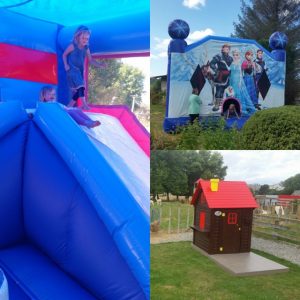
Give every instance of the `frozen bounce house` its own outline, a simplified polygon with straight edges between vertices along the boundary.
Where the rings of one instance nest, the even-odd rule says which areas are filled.
[[[173,131],[177,126],[184,125],[189,122],[188,108],[189,104],[189,98],[194,88],[201,98],[200,113],[200,121],[210,119],[216,120],[220,117],[224,117],[229,128],[235,123],[240,129],[251,115],[260,110],[284,105],[286,51],[287,37],[284,33],[276,32],[271,35],[269,39],[270,52],[254,40],[212,36],[208,36],[189,45],[185,41],[188,37],[190,29],[188,24],[182,20],[174,20],[169,25],[168,31],[171,38],[168,50],[168,67],[166,105],[166,113],[163,127],[166,132]],[[228,113],[231,105],[236,113],[232,115]]]
[[[35,109],[40,88],[45,85],[52,85],[57,89],[58,99],[68,99],[68,92],[61,54],[72,39],[73,33],[79,25],[87,25],[92,31],[90,43],[91,53],[106,57],[149,56],[149,1],[139,0],[135,1],[119,0],[109,2],[89,0],[84,1],[64,0],[9,0],[0,2],[0,98],[0,296],[0,300],[46,299],[50,300],[83,299],[149,299],[149,135],[131,112],[123,106],[92,106],[90,117],[102,121],[98,129],[86,129],[76,124],[58,103],[41,103]]]

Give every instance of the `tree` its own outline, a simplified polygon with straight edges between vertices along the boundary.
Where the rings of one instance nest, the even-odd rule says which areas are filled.
[[[241,15],[239,15],[239,22],[234,24],[234,37],[249,38],[261,41],[264,46],[266,45],[266,41],[273,32],[278,31],[284,32],[288,36],[287,57],[287,70],[285,96],[287,100],[287,104],[294,103],[296,92],[296,82],[297,78],[300,79],[300,38],[300,4],[298,0],[250,0],[249,4],[242,0],[241,3]]]
[[[216,177],[220,179],[224,179],[226,172],[227,166],[223,166],[223,158],[221,154],[217,152],[205,151],[180,151],[185,153],[186,165],[186,170],[188,178],[188,185],[189,191],[188,195],[192,195],[195,181],[200,178],[205,179],[210,179]]]
[[[155,151],[151,153],[150,164],[150,181],[151,183],[150,188],[150,192],[153,196],[153,199],[156,200],[159,193],[163,193],[165,191],[163,185],[163,184],[166,180],[168,175],[167,167],[166,163],[164,159],[164,151]]]
[[[89,68],[89,100],[91,103],[108,104],[125,104],[131,108],[133,97],[136,106],[140,106],[142,99],[142,95],[144,87],[143,84],[144,76],[140,70],[132,66],[125,64],[120,60],[114,59],[100,60],[106,62],[107,68]]]
[[[227,167],[223,165],[223,159],[220,153],[207,151],[152,151],[151,156],[151,194],[155,197],[156,193],[165,192],[169,200],[169,192],[176,196],[183,195],[188,196],[192,195],[195,181],[200,178],[209,179],[216,176],[222,180],[226,174]]]
[[[165,153],[165,161],[167,165],[167,169],[168,171],[166,179],[163,184],[165,191],[167,194],[167,200],[169,200],[169,193],[177,196],[182,195],[186,195],[188,190],[188,184],[187,175],[185,171],[185,165],[184,156],[182,155],[182,151],[169,151]]]
[[[284,188],[284,190],[282,190],[281,194],[291,194],[296,190],[300,190],[300,173],[294,176],[290,177],[283,182],[282,184]]]
[[[153,78],[150,81],[150,92],[151,104],[158,104],[162,103],[163,98],[164,96],[164,92],[162,92],[161,87],[161,79]]]
[[[119,70],[121,65],[120,61],[112,59],[106,60],[100,60],[105,62],[107,68],[96,68],[90,67],[88,77],[88,88],[89,102],[93,103],[106,104],[116,104],[117,102],[113,100],[121,100],[117,98],[118,94],[113,84],[118,78]]]
[[[140,70],[130,65],[122,64],[119,70],[119,76],[118,80],[114,83],[114,87],[116,88],[119,93],[120,99],[123,99],[123,103],[131,106],[134,97],[135,104],[139,107],[142,101],[143,85],[144,76]]]
[[[268,184],[265,184],[263,185],[259,188],[258,193],[260,195],[264,195],[268,194],[268,193],[270,189]]]

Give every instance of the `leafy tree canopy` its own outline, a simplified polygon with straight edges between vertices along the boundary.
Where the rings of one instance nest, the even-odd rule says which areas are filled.
[[[151,194],[155,196],[157,194],[162,192],[171,193],[174,195],[192,195],[195,181],[199,179],[199,178],[208,179],[215,177],[215,176],[221,179],[224,179],[227,167],[223,165],[223,159],[220,153],[207,151],[152,151],[151,156]]]
[[[291,194],[296,190],[300,190],[300,173],[294,176],[290,177],[283,182],[284,190],[283,189],[282,194]]]
[[[106,63],[106,68],[89,68],[89,100],[91,103],[106,104],[125,104],[131,107],[134,98],[135,105],[140,106],[142,99],[144,76],[140,70],[134,67],[124,63],[121,60],[115,59],[100,60]]]

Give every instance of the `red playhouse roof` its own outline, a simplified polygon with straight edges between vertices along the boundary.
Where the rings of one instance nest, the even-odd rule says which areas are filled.
[[[200,179],[197,182],[197,186],[193,196],[191,204],[195,204],[201,190],[203,191],[206,200],[209,208],[257,208],[258,206],[249,188],[245,182],[239,181],[220,181],[218,191],[215,192],[211,191],[211,182]]]
[[[279,200],[280,199],[284,199],[292,201],[295,200],[299,199],[300,201],[300,195],[278,195]]]
[[[295,200],[300,200],[300,195],[278,195],[278,198],[277,205],[286,206],[288,206],[290,202],[294,201]]]

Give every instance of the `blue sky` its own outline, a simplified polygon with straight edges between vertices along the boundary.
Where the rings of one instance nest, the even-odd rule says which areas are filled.
[[[183,19],[189,24],[190,30],[190,34],[187,40],[188,44],[195,42],[207,35],[229,36],[234,32],[233,23],[238,21],[238,14],[240,14],[241,0],[151,0],[151,67],[150,72],[151,76],[165,75],[167,72],[167,49],[170,38],[168,34],[168,24],[175,19]]]

